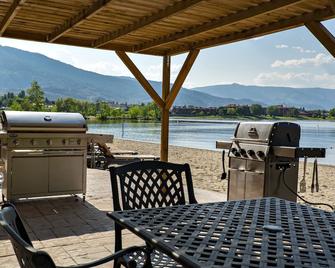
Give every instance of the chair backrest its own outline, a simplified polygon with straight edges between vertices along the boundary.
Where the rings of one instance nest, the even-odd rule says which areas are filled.
[[[159,161],[141,161],[118,167],[111,167],[110,170],[114,210],[116,211],[120,210],[139,209],[159,207],[178,205],[181,205],[186,203],[183,181],[183,174],[186,180],[188,197],[188,203],[196,203],[193,187],[191,172],[188,164],[177,164]],[[120,202],[119,191],[121,195],[122,209]]]
[[[21,219],[14,205],[8,203],[3,205],[0,213],[0,224],[8,235],[11,242],[17,258],[21,268],[37,268],[41,267],[50,268],[54,268],[56,267],[52,259],[47,253],[43,251],[37,250],[33,248],[32,243],[25,229]]]

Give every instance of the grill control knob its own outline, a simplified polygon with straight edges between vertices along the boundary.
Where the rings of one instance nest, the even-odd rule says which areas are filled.
[[[255,157],[255,151],[253,150],[248,150],[247,152],[249,156],[253,157],[254,155]]]
[[[240,154],[245,157],[247,156],[246,151],[245,149],[240,149]]]
[[[13,143],[16,147],[17,146],[19,145],[19,141],[15,139],[14,138]]]
[[[231,152],[234,156],[239,157],[240,156],[240,152],[235,148],[233,148],[232,147]]]
[[[67,140],[65,139],[62,140],[63,145],[67,145]]]
[[[77,144],[80,145],[81,143],[81,139],[77,139]]]
[[[231,152],[234,156],[235,154],[236,156],[237,150],[236,148],[232,148],[231,151]]]
[[[257,156],[260,158],[264,158],[265,155],[263,151],[257,151]]]
[[[52,145],[52,141],[53,140],[49,139],[46,141],[48,145]]]

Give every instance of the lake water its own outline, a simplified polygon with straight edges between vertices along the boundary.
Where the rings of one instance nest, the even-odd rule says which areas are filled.
[[[195,120],[184,122],[177,119],[171,119],[170,124],[169,141],[171,145],[175,145],[196,148],[215,150],[215,140],[229,140],[233,135],[237,121],[217,120],[206,120],[206,122]],[[88,123],[89,132],[113,134],[117,138],[121,138],[133,140],[155,142],[160,143],[160,123],[148,122],[107,122],[105,123]],[[305,147],[326,147],[326,159],[319,159],[320,163],[335,165],[335,122],[329,121],[293,121],[301,125],[302,132],[300,146]]]

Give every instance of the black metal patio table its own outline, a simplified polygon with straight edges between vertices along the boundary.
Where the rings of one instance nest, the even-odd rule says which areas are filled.
[[[143,239],[153,247],[167,254],[185,267],[311,267],[335,267],[335,214],[307,206],[276,198],[265,198],[254,200],[247,200],[187,205],[161,208],[112,212],[110,216],[118,223]]]

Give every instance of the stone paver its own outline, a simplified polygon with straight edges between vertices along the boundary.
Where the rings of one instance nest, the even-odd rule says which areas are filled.
[[[104,257],[114,252],[114,225],[112,220],[106,216],[106,212],[113,210],[109,172],[105,171],[89,169],[87,175],[87,195],[86,202],[82,202],[81,197],[70,196],[23,200],[15,203],[23,219],[30,238],[31,237],[34,247],[47,251],[52,257],[58,266],[68,266],[76,264],[80,264]],[[0,229],[0,268],[6,268],[19,267],[11,245],[5,234]],[[200,189],[195,189],[196,196],[199,202],[220,201],[225,200],[225,195]],[[124,247],[143,243],[140,239],[125,229],[123,239],[123,243]],[[113,267],[111,263],[99,266],[101,267]]]

